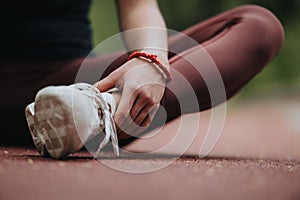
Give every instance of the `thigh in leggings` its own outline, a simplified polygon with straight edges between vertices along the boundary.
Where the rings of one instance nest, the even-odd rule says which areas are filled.
[[[183,31],[183,33],[197,41],[200,45],[192,46],[187,46],[184,41],[179,37],[170,38],[170,51],[174,47],[176,52],[180,51],[181,53],[171,58],[170,61],[171,66],[188,80],[194,91],[198,100],[200,110],[209,109],[212,105],[210,101],[210,95],[203,78],[193,66],[185,60],[185,57],[200,65],[207,74],[213,74],[213,70],[208,66],[204,66],[207,62],[207,53],[215,64],[223,80],[226,93],[226,99],[221,97],[217,103],[221,103],[225,100],[231,97],[256,75],[277,54],[280,49],[283,42],[284,34],[282,26],[276,17],[269,11],[261,7],[255,6],[242,6],[219,15]],[[169,119],[178,116],[183,113],[178,113],[179,109],[178,104],[174,95],[171,91],[175,91],[179,95],[186,96],[185,92],[186,84],[183,84],[174,77],[174,81],[168,84],[168,88],[165,97],[165,104]],[[182,112],[186,113],[199,111],[197,107],[188,107]],[[215,75],[211,77],[206,77],[206,79],[214,79]],[[208,73],[211,69],[212,73]]]

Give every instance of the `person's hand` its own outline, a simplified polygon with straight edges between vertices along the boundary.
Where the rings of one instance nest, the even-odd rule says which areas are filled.
[[[120,139],[129,137],[129,135],[133,136],[137,136],[145,130],[150,124],[158,108],[164,93],[165,87],[165,81],[162,75],[152,63],[142,60],[138,58],[134,58],[124,64],[105,78],[95,84],[101,92],[104,92],[115,87],[122,90],[121,98],[115,114],[115,120],[118,130],[118,134]]]

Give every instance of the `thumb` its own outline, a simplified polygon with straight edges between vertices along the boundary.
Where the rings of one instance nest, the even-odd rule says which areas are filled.
[[[114,72],[112,73],[103,79],[95,83],[94,86],[98,88],[101,92],[105,92],[113,88],[114,88],[118,81],[120,77],[117,74],[119,73],[114,73]]]

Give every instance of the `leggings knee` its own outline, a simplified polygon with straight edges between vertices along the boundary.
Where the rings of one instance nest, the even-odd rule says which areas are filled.
[[[266,58],[268,61],[275,57],[276,55],[279,51],[280,50],[284,40],[284,31],[283,27],[281,23],[278,19],[272,12],[267,9],[260,6],[254,5],[247,5],[239,8],[242,12],[242,16],[243,16],[247,19],[252,20],[252,23],[256,25],[253,27],[253,31],[255,35],[258,31],[261,33],[259,36],[260,37],[258,47],[262,53],[266,56]]]

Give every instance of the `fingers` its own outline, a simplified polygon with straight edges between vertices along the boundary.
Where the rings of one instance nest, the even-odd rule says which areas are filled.
[[[94,86],[98,88],[101,92],[105,92],[115,87],[123,75],[123,73],[119,70],[118,69],[116,70],[108,75],[108,76],[94,84]]]
[[[128,124],[128,122],[130,119],[130,111],[132,108],[138,94],[134,90],[134,86],[133,86],[129,84],[125,84],[123,88],[123,90],[121,98],[117,109],[114,117],[116,125],[117,125],[121,130],[123,126],[124,128],[124,124]]]
[[[155,104],[157,105],[153,105],[148,109],[146,109],[137,117],[140,118],[133,121],[139,125],[137,126],[136,124],[136,128],[130,131],[130,134],[136,137],[138,136],[148,128],[154,117],[159,107],[159,104]],[[143,112],[144,114],[144,115],[142,114]],[[144,120],[141,120],[142,119]]]
[[[148,116],[151,105],[142,105],[143,101],[142,103],[141,100],[138,100],[134,105],[134,107],[138,108],[138,113],[137,111],[135,115],[130,114],[126,120],[123,123],[121,127],[122,131],[129,135],[133,136],[137,136],[135,135],[133,135],[132,132],[139,127],[146,117]]]
[[[131,131],[131,135],[133,135],[137,137],[138,136],[145,131],[148,127],[152,120],[150,116],[148,115],[147,115],[143,122],[138,126],[135,130]]]
[[[122,132],[127,134],[128,135],[136,137],[140,133],[144,131],[150,124],[155,114],[159,107],[158,103],[153,105],[153,104],[149,102],[147,102],[142,98],[139,95],[133,106],[130,113],[122,123],[119,128]]]
[[[132,119],[131,123],[127,129],[125,130],[130,133],[136,129],[140,127],[144,127],[150,125],[146,123],[145,124],[145,119],[147,118],[151,119],[153,110],[154,107],[158,107],[156,105],[148,104],[141,108],[139,112],[135,116],[131,115]],[[156,108],[155,111],[157,110]]]

